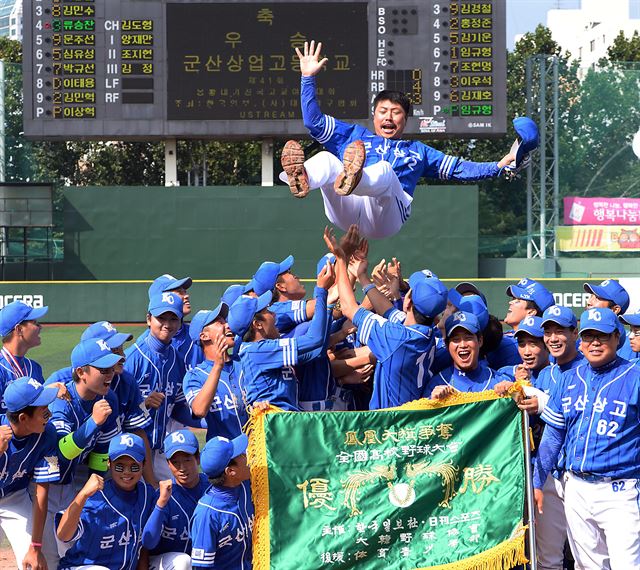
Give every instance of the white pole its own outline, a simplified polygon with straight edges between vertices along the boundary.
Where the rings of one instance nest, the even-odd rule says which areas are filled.
[[[535,504],[533,492],[531,452],[529,413],[523,411],[524,437],[525,459],[525,474],[526,494],[528,517],[528,522],[529,567],[530,570],[537,570],[536,536],[535,527]]]
[[[273,166],[274,148],[273,139],[262,139],[262,159],[261,163],[262,169],[262,187],[274,186],[274,170]]]
[[[167,139],[165,142],[165,186],[177,186],[179,185],[177,173],[177,143],[176,139]]]

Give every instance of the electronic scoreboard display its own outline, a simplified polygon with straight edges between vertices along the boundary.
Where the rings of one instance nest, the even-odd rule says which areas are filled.
[[[175,138],[245,138],[302,136],[308,134],[301,121],[299,64],[294,49],[313,39],[321,42],[329,63],[317,77],[317,94],[322,111],[338,119],[370,125],[372,99],[384,88],[406,91],[414,106],[405,131],[410,137],[485,136],[506,133],[506,85],[505,0],[387,0],[349,1],[283,0],[270,2],[197,0],[24,0],[24,128],[26,136],[37,139],[157,140]]]

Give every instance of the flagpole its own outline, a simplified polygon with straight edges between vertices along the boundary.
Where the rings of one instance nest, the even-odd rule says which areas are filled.
[[[530,570],[537,570],[536,536],[535,521],[535,504],[533,492],[532,478],[531,448],[529,414],[523,410],[524,434],[525,462],[525,471],[526,493],[528,517],[528,524],[529,564]]]

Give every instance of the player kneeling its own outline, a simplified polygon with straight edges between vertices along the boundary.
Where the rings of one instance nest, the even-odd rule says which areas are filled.
[[[88,568],[95,570],[108,570],[118,568],[125,570],[132,570],[137,567],[141,546],[141,540],[143,528],[153,509],[155,489],[141,481],[143,464],[145,460],[145,446],[142,438],[134,434],[120,434],[110,441],[108,453],[111,479],[105,482],[101,476],[93,474],[66,510],[56,516],[57,536],[62,543],[67,543],[67,550],[59,565],[59,570],[72,570]],[[165,486],[170,482],[162,482]]]

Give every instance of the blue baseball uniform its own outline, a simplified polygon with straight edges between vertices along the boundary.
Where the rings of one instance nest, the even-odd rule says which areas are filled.
[[[246,395],[246,400],[249,404],[267,400],[272,404],[287,410],[298,411],[298,384],[293,367],[300,363],[309,361],[317,357],[324,346],[327,329],[327,291],[319,287],[315,287],[316,304],[315,313],[307,334],[296,338],[269,339],[242,343],[239,352],[242,371],[241,387]]]
[[[172,339],[171,343],[178,353],[179,357],[182,361],[186,370],[189,370],[203,360],[204,357],[201,346],[190,338],[188,323],[183,323],[180,329]],[[136,343],[143,341],[149,334],[149,329],[147,329],[137,338]]]
[[[298,325],[307,321],[306,308],[306,300],[299,300],[295,301],[281,301],[273,303],[269,306],[269,310],[274,313],[276,320],[276,326],[281,334],[287,333]]]
[[[367,345],[377,359],[374,375],[373,392],[370,403],[370,410],[397,406],[421,397],[423,388],[430,380],[430,368],[435,352],[434,328],[418,324],[409,326],[388,320],[361,307],[354,316],[353,323],[358,328],[357,337],[360,342]]]
[[[143,529],[154,507],[155,491],[151,486],[140,481],[134,491],[124,491],[115,486],[111,479],[104,483],[104,489],[96,493],[88,499],[82,511],[77,531],[71,541],[72,545],[60,561],[59,570],[67,570],[77,566],[88,565],[98,565],[112,569],[133,570],[137,567],[138,559],[142,543],[142,535]],[[56,517],[56,528],[61,517],[61,512]]]
[[[502,378],[492,369],[484,361],[480,361],[476,369],[469,372],[464,372],[452,366],[434,375],[424,391],[424,396],[429,397],[433,389],[437,386],[443,385],[452,387],[456,390],[462,392],[480,392],[492,389]]]
[[[563,373],[573,369],[584,363],[584,357],[582,353],[578,352],[575,358],[567,363],[560,365],[556,363],[552,363],[539,372],[533,385],[547,394],[550,395],[554,388],[560,381]]]
[[[231,488],[211,486],[199,502],[194,512],[192,523],[192,567],[197,568],[209,568],[217,570],[250,570],[252,566],[252,533],[254,518],[254,512],[249,483],[244,481],[240,486]]]
[[[56,483],[60,478],[60,472],[58,458],[58,440],[55,429],[51,423],[47,423],[44,432],[40,434],[34,434],[21,438],[14,437],[10,440],[7,450],[0,457],[0,497],[4,498],[13,493],[27,488],[31,479],[36,483]],[[0,414],[0,425],[10,425],[6,415]]]
[[[44,383],[42,368],[39,363],[26,357],[20,357],[10,354],[6,348],[0,349],[0,413],[6,413],[6,408],[2,396],[8,384],[17,378],[24,377],[36,378],[40,383]]]
[[[207,441],[213,437],[220,436],[233,439],[242,433],[242,428],[247,421],[248,417],[238,379],[240,371],[240,364],[237,360],[225,363],[218,382],[217,390],[209,410],[204,419],[207,426]],[[193,401],[204,385],[215,363],[210,360],[204,360],[186,373],[183,383],[183,391],[190,409]]]
[[[178,485],[174,482],[170,499],[166,506],[161,508],[156,505],[145,526],[142,538],[143,546],[149,550],[152,556],[172,552],[191,553],[191,522],[195,508],[201,498],[210,486],[207,476],[201,472],[198,484],[193,488],[189,489]],[[155,492],[154,505],[158,498],[159,492]]]
[[[517,341],[513,336],[507,335],[503,335],[501,342],[496,349],[486,354],[486,359],[489,366],[495,370],[509,366],[514,366],[522,363],[522,360],[519,354]]]

